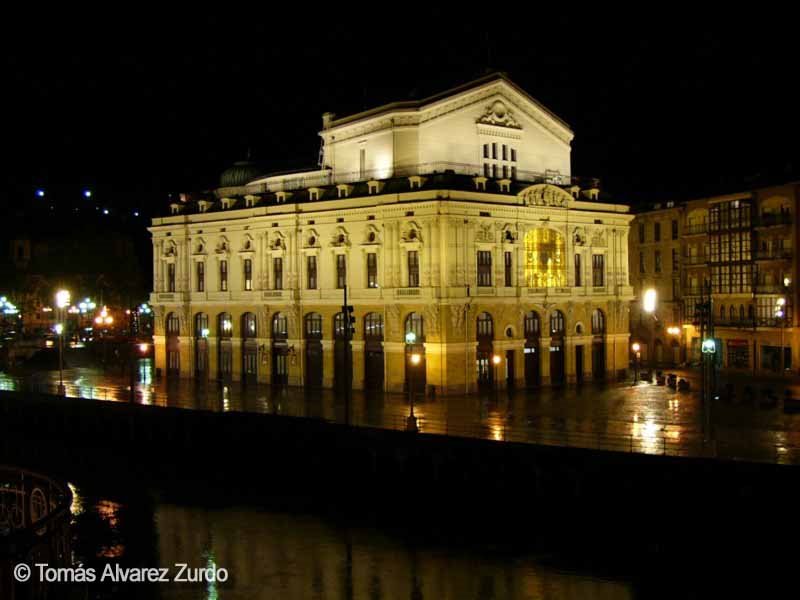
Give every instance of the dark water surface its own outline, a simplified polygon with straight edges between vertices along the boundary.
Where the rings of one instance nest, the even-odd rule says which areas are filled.
[[[634,598],[631,582],[588,573],[554,564],[550,556],[476,548],[465,548],[443,542],[432,544],[411,541],[403,534],[383,532],[376,528],[347,525],[332,519],[284,513],[247,506],[216,507],[201,496],[194,502],[174,503],[143,494],[105,496],[98,486],[74,487],[75,553],[80,561],[99,570],[109,562],[129,567],[165,567],[177,574],[176,563],[187,563],[192,567],[227,569],[228,582],[109,585],[93,588],[97,598],[229,599],[233,600],[288,599],[349,599],[358,600],[419,599],[488,600],[495,599],[596,599],[618,600]]]

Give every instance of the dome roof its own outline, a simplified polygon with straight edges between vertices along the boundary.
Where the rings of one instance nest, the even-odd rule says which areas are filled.
[[[234,165],[223,171],[220,177],[220,187],[236,187],[243,186],[262,175],[262,171],[253,163],[249,161],[236,161]]]

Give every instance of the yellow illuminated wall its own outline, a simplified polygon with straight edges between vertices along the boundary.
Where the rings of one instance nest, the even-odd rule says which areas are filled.
[[[545,228],[539,228],[528,231],[525,235],[525,278],[527,287],[534,288],[557,287],[566,287],[567,281],[565,245],[564,236],[554,230]]]

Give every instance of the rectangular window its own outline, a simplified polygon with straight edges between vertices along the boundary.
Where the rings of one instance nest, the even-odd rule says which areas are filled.
[[[408,251],[407,256],[408,278],[408,287],[419,287],[419,266],[418,251]]]
[[[679,262],[677,249],[672,248],[672,272],[678,272]]]
[[[497,159],[497,145],[496,143],[492,143],[492,157],[493,159]]]
[[[489,177],[491,176],[490,167],[491,166],[487,163],[484,163],[484,176],[488,178]]]
[[[175,273],[175,263],[168,263],[167,268],[167,292],[176,292]]]
[[[274,257],[273,260],[274,287],[275,290],[282,290],[282,257]]]
[[[244,290],[249,291],[253,290],[252,281],[252,259],[244,259]]]
[[[490,251],[478,251],[477,256],[478,282],[478,286],[483,287],[491,287],[492,283],[491,264],[492,264]]]
[[[575,287],[581,287],[582,285],[581,255],[576,253],[574,257],[575,279]]]
[[[317,289],[317,259],[316,255],[308,255],[307,258],[306,272],[307,276],[307,289]]]
[[[204,262],[197,262],[196,264],[197,292],[203,292],[205,287],[204,266]]]
[[[504,253],[504,269],[505,287],[512,287],[512,254],[509,250]]]
[[[600,254],[596,254],[592,256],[592,266],[593,286],[598,287],[604,287],[604,255]]]
[[[489,158],[489,145],[487,144],[483,144],[483,157],[485,158]]]
[[[378,278],[377,257],[377,253],[367,253],[367,272],[368,288],[378,288]]]
[[[655,272],[657,273],[661,273],[661,252],[657,249],[654,254],[654,264]]]
[[[507,165],[503,165],[502,168],[502,174],[504,179],[507,179],[508,177],[508,167]]]
[[[508,156],[507,149],[508,151],[507,145],[503,144],[502,147],[502,160],[506,161]]]
[[[657,222],[657,223],[654,224],[654,241],[658,242],[659,240],[660,242],[661,232],[661,224]]]
[[[645,259],[644,252],[640,250],[639,255],[639,271],[640,273],[644,273],[646,272],[645,263]]]
[[[517,158],[516,149],[512,148],[511,151],[511,160],[512,162],[516,162]]]
[[[671,222],[671,226],[672,240],[677,240],[678,238],[678,221],[676,220],[672,220]]]
[[[677,299],[679,296],[679,279],[673,278],[672,281],[672,296],[673,300]],[[676,317],[675,321],[679,321]]]
[[[511,179],[515,179],[514,180],[517,178],[517,168],[516,166],[512,166],[511,169]]]
[[[220,291],[228,291],[228,279],[227,260],[221,260],[219,265],[220,273]]]
[[[346,256],[343,254],[337,254],[336,257],[337,279],[337,288],[342,289],[346,286]]]
[[[366,150],[362,147],[359,152],[359,166],[360,178],[363,179],[366,175]]]
[[[645,224],[640,222],[639,227],[639,241],[642,243],[646,242],[645,237]]]
[[[498,176],[497,164],[493,164],[492,167],[492,176],[493,178],[497,178]]]

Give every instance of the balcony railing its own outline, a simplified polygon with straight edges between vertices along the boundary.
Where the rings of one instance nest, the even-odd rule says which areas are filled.
[[[693,287],[685,286],[683,289],[683,296],[699,296],[703,293],[703,288],[698,286],[699,287]]]
[[[780,284],[757,284],[755,290],[755,294],[768,295],[773,295],[784,294],[788,293],[787,288]]]
[[[683,264],[686,266],[692,266],[707,265],[708,259],[704,254],[699,256],[687,256],[682,258]]]
[[[756,251],[755,256],[755,260],[791,260],[793,256],[793,250],[784,248],[783,249],[761,250]]]
[[[769,227],[789,225],[792,223],[791,214],[787,213],[768,213],[757,216],[754,220],[754,227]]]
[[[683,235],[695,235],[704,234],[708,232],[707,223],[693,223],[695,224],[690,224],[683,228]]]

